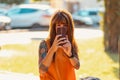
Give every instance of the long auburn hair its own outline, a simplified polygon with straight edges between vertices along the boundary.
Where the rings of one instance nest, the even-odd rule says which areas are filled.
[[[72,47],[72,51],[75,51],[76,54],[78,52],[78,48],[76,42],[75,43],[74,32],[74,25],[73,20],[71,14],[66,10],[62,10],[60,9],[56,11],[51,18],[49,26],[49,34],[48,38],[50,42],[50,45],[51,47],[56,36],[56,24],[59,23],[66,23],[67,25],[67,31],[68,39],[70,42]]]

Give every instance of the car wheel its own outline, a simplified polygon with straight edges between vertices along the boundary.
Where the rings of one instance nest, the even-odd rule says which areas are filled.
[[[40,27],[40,24],[36,23],[32,25],[32,28],[36,28]]]
[[[7,25],[3,28],[6,30],[10,30],[12,28],[8,25]]]
[[[77,25],[84,25],[86,24],[82,22],[77,20],[74,20],[74,24]]]

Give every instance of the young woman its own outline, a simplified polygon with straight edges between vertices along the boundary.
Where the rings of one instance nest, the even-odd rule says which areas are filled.
[[[73,21],[71,15],[68,11],[64,10],[57,10],[53,16],[52,16],[49,27],[49,35],[46,39],[41,41],[39,48],[39,66],[40,80],[76,80],[75,73],[74,69],[79,69],[80,65],[78,55],[78,50],[77,45],[74,38],[74,26]]]

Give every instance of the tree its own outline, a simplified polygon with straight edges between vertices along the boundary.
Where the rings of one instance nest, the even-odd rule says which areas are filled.
[[[26,0],[0,0],[0,3],[4,3],[11,4],[19,4],[24,2]]]
[[[118,43],[120,43],[120,0],[104,0],[105,2],[105,7],[104,22],[104,40],[105,50],[108,51],[115,53],[118,52]],[[119,48],[120,50],[120,47]]]

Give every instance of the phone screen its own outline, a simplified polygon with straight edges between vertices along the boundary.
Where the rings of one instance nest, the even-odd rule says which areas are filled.
[[[67,30],[66,27],[59,27],[61,28],[57,28],[57,35],[61,35],[58,39],[62,37],[66,37]],[[60,44],[61,46],[66,43],[61,43],[63,44]],[[62,41],[64,41],[63,39]],[[66,40],[66,39],[65,38],[65,40]]]
[[[61,35],[60,34],[64,37],[65,37],[67,32],[67,28],[65,27],[61,27],[57,28],[57,35]]]

